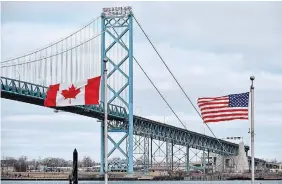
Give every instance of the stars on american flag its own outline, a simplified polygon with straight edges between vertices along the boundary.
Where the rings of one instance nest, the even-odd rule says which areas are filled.
[[[224,121],[236,120],[237,119],[244,120],[248,120],[248,112],[249,96],[249,92],[244,93],[236,94],[231,94],[226,96],[214,97],[208,97],[198,98],[198,105],[200,109],[202,117],[205,123],[217,122]]]
[[[249,92],[246,93],[234,94],[229,95],[229,106],[232,107],[248,107],[249,97]]]

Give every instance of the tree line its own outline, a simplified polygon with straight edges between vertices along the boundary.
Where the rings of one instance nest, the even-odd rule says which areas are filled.
[[[62,158],[48,157],[49,158],[40,159],[36,159],[28,160],[27,156],[22,156],[18,158],[17,159],[13,157],[6,157],[1,160],[1,166],[2,170],[6,167],[13,167],[14,172],[25,172],[29,170],[39,170],[40,166],[49,167],[72,167],[72,160],[66,160]],[[78,161],[78,167],[91,167],[99,164],[94,161],[88,156],[84,156],[83,159]]]

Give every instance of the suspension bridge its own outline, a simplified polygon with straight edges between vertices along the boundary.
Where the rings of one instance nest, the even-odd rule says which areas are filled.
[[[230,156],[237,156],[239,153],[239,145],[234,143],[188,130],[185,126],[181,128],[162,123],[139,116],[134,115],[133,108],[133,87],[134,83],[133,76],[133,65],[137,64],[145,74],[160,94],[161,94],[144,70],[133,53],[133,24],[136,22],[142,30],[148,39],[147,35],[133,14],[131,7],[120,7],[116,8],[105,8],[100,16],[96,18],[80,29],[66,37],[45,47],[24,55],[10,59],[1,62],[1,98],[8,99],[41,106],[44,106],[44,101],[49,85],[64,82],[75,82],[102,75],[104,68],[103,59],[107,58],[109,62],[107,79],[108,83],[107,95],[108,113],[108,120],[107,124],[109,132],[114,132],[122,135],[119,140],[114,139],[108,134],[108,141],[112,143],[113,147],[108,153],[109,159],[116,150],[124,157],[125,163],[121,165],[117,163],[109,163],[109,165],[115,165],[118,169],[133,173],[139,166],[146,171],[153,168],[162,167],[168,170],[184,170],[189,172],[194,166],[189,162],[195,157],[199,157],[199,153],[202,152],[202,157],[206,157],[199,166],[204,168],[212,163],[216,165],[214,159],[210,159],[211,155]],[[101,121],[101,166],[100,171],[103,172],[104,156],[103,122],[104,112],[103,101],[98,105],[59,107],[54,107],[55,109],[93,118],[97,119]],[[103,96],[105,88],[101,86],[101,100]],[[245,146],[243,151],[248,152],[249,147]],[[125,143],[125,148],[120,147],[122,143]],[[106,79],[102,78],[102,83]],[[174,113],[172,108],[167,104]]]

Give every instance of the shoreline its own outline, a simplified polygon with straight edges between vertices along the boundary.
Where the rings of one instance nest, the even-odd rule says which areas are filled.
[[[157,178],[147,179],[129,178],[110,178],[107,180],[112,181],[235,181],[233,180],[242,181],[248,181],[252,179],[248,178],[250,179],[244,178],[233,178],[218,180],[196,180],[198,179],[192,180],[186,180],[183,178],[179,179],[181,178],[175,179],[177,178]],[[1,181],[69,181],[69,179],[67,178],[1,178]],[[102,181],[105,179],[103,178],[80,178],[79,181]],[[281,181],[282,179],[282,178],[269,178],[267,179],[261,178],[255,180],[258,181]]]
[[[204,174],[176,175],[160,175],[148,174],[136,173],[133,175],[128,175],[125,173],[111,173],[109,176],[109,181],[169,181],[220,181],[243,180],[251,180],[251,177],[250,173],[239,174],[231,173],[217,174],[219,173],[210,174],[202,175]],[[16,181],[69,181],[69,172],[48,172],[44,173],[36,172],[13,172],[11,173],[5,173],[7,174],[2,173],[1,181],[9,181],[7,180]],[[104,181],[104,176],[96,172],[82,172],[78,174],[78,180],[83,181]],[[255,177],[256,180],[272,180],[270,181],[277,180],[275,181],[282,180],[282,173],[257,173]]]

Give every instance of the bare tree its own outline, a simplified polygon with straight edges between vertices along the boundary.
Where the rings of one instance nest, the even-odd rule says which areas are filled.
[[[93,159],[92,164],[92,166],[94,166],[98,165]]]
[[[84,156],[83,160],[82,163],[83,161],[83,166],[86,167],[91,167],[92,165],[92,161],[90,157],[88,156]]]
[[[26,156],[21,156],[14,165],[15,170],[18,172],[26,172],[28,167],[27,158]]]
[[[47,167],[72,167],[72,160],[66,160],[62,158],[58,158],[50,157],[42,159],[33,159],[29,161],[28,161],[26,156],[21,156],[18,160],[12,157],[6,157],[5,160],[5,165],[7,165],[7,162],[9,166],[14,166],[15,171],[20,172],[25,172],[29,168],[32,170],[37,170],[39,169],[39,165],[43,165]],[[99,164],[93,160],[88,156],[84,156],[82,160],[78,161],[78,166],[81,167],[89,167]],[[119,158],[114,158],[114,160],[121,161],[123,161]]]

